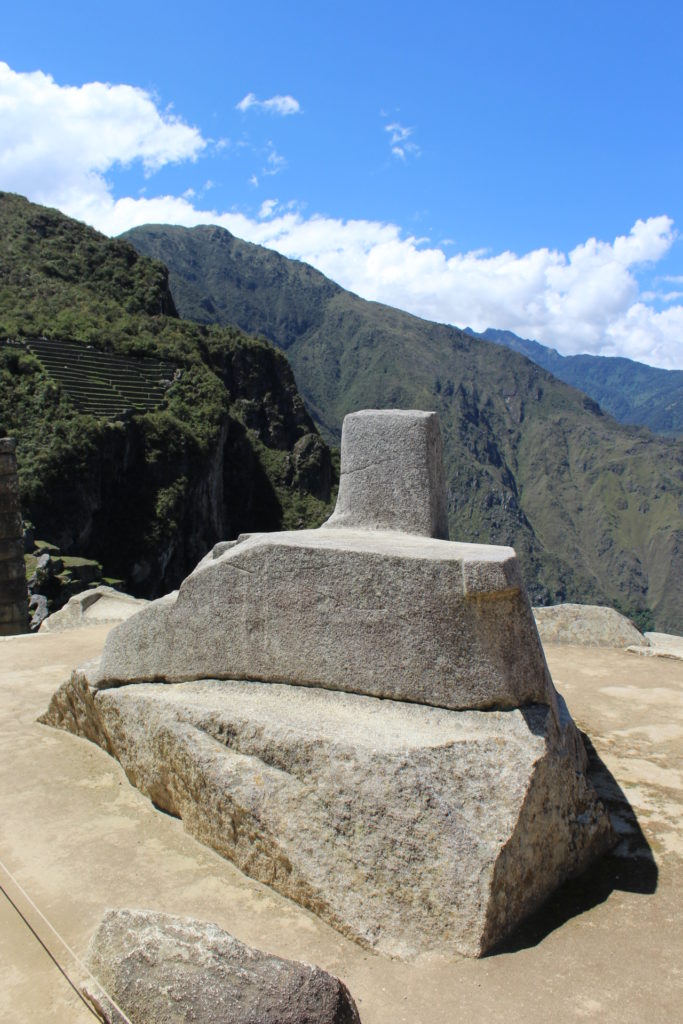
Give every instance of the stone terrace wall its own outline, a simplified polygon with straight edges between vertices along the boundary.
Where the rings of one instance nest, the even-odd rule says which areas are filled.
[[[16,441],[10,438],[0,438],[0,636],[24,633],[28,631],[28,598],[24,559],[23,537],[16,458],[15,453]]]

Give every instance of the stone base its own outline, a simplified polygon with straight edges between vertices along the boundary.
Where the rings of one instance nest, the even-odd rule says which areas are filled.
[[[454,711],[346,693],[278,684],[209,680],[171,685],[143,684],[96,691],[81,669],[55,695],[42,721],[90,738],[119,759],[130,781],[163,810],[181,817],[188,832],[234,862],[245,873],[273,887],[367,947],[398,958],[479,956],[499,942],[567,877],[578,873],[613,842],[609,820],[587,779],[585,750],[561,699],[559,717],[547,705],[508,711]]]
[[[98,683],[101,688],[128,682],[183,681],[206,678],[244,679],[318,687],[457,709],[515,708],[529,704],[553,704],[554,692],[513,548],[449,542],[428,537],[369,530],[319,529],[252,535],[236,544],[218,544],[176,591],[154,602],[110,633],[102,654]]]

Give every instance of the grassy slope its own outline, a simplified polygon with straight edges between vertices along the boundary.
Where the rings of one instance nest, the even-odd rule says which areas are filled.
[[[379,304],[366,302],[333,284],[311,268],[239,240],[217,227],[186,229],[152,225],[127,234],[139,250],[164,259],[170,269],[171,290],[182,315],[206,322],[234,323],[275,343],[287,352],[303,397],[329,439],[337,439],[343,415],[357,408],[395,406],[436,409],[440,414],[445,444],[451,537],[516,545],[533,600],[539,601],[570,599],[613,603],[651,625],[650,609],[659,629],[681,630],[683,602],[682,446],[624,426],[602,413],[595,403],[515,352]]]
[[[210,523],[196,524],[197,537],[192,540],[194,506],[200,500],[208,508],[208,477],[223,483],[227,507],[217,518],[230,532],[316,524],[330,511],[323,491],[313,478],[317,458],[322,468],[329,456],[321,442],[308,441],[314,428],[297,390],[288,364],[281,352],[232,328],[204,327],[179,320],[168,288],[167,271],[160,263],[140,257],[128,243],[109,239],[75,221],[13,195],[0,193],[0,431],[17,437],[24,513],[41,527],[41,536],[95,554],[118,563],[104,567],[117,576],[128,561],[144,559],[146,551],[157,551],[161,560],[176,557],[178,572],[184,573],[196,549],[213,542]],[[34,358],[16,348],[1,347],[2,338],[40,335],[86,343],[111,352],[162,357],[183,370],[161,408],[122,424],[80,414]],[[295,455],[293,446],[306,440],[307,451]],[[176,556],[180,535],[187,557]],[[117,486],[107,486],[108,469]],[[222,467],[222,452],[232,461]]]

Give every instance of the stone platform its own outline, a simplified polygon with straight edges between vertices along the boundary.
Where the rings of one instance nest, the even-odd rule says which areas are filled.
[[[118,758],[130,781],[160,808],[183,819],[186,830],[249,873],[310,910],[368,948],[408,960],[424,955],[481,955],[539,905],[562,880],[581,871],[611,840],[610,827],[586,776],[586,758],[580,738],[562,704],[559,722],[551,709],[541,706],[504,712],[459,712],[357,695],[273,684],[209,680],[165,686],[147,683],[94,692],[81,671],[55,695],[45,721],[93,740]]]

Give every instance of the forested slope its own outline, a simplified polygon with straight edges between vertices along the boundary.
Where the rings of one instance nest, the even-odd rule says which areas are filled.
[[[0,192],[0,433],[17,437],[23,514],[35,524],[38,535],[57,544],[65,554],[74,551],[102,561],[107,575],[124,578],[129,589],[151,597],[173,589],[215,541],[249,531],[318,524],[328,514],[332,474],[329,450],[318,434],[298,393],[286,358],[273,347],[234,328],[200,326],[178,318],[163,264],[140,256],[128,242],[106,238],[82,224],[17,196]],[[133,384],[120,391],[129,407],[115,412],[105,396],[117,362],[141,368],[160,365],[167,380],[148,408],[137,407]],[[50,362],[51,349],[73,363],[74,345],[88,346],[89,403],[81,404],[71,363],[60,371]],[[100,383],[97,376],[98,354],[102,365]]]

